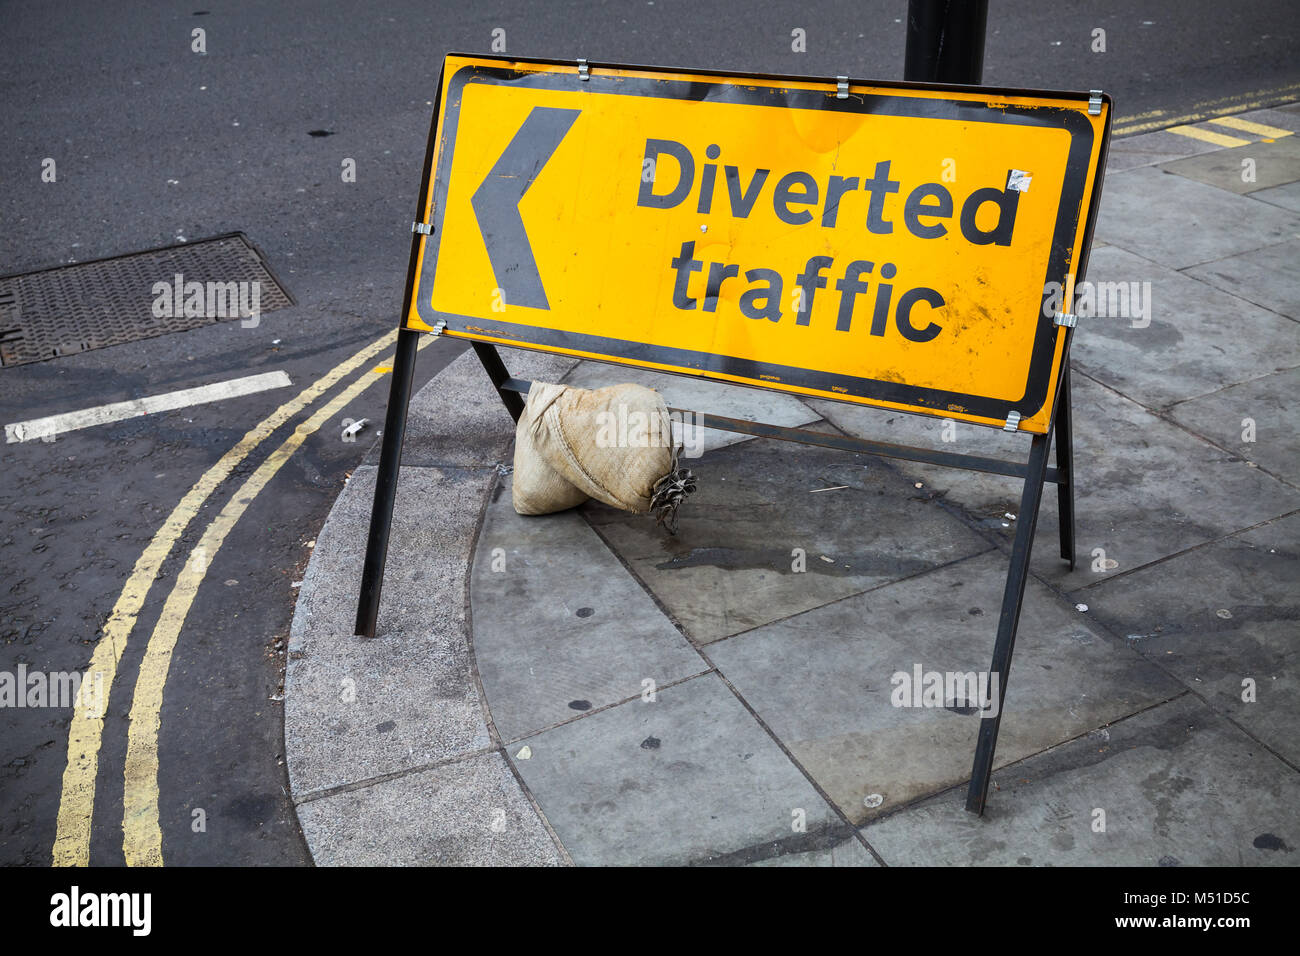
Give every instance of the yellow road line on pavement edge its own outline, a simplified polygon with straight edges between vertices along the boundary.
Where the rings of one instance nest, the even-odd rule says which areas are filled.
[[[1248,145],[1252,141],[1191,126],[1184,125],[1169,127],[1169,132],[1178,134],[1223,147],[1234,147]]]
[[[1224,116],[1209,120],[1209,122],[1265,137],[1274,138],[1281,138],[1292,135],[1292,131],[1232,116]]]
[[[206,530],[178,576],[148,643],[137,679],[130,717],[124,772],[123,821],[124,853],[127,866],[163,866],[159,817],[158,744],[163,696],[172,657],[187,616],[212,561],[232,529],[256,497],[305,440],[377,380],[381,366],[368,371],[303,423],[273,452],[239,488]],[[436,339],[427,336],[420,341],[421,350]],[[201,555],[202,561],[192,559]]]
[[[1187,124],[1208,119],[1216,115],[1220,116],[1269,108],[1281,104],[1276,101],[1283,98],[1294,99],[1296,91],[1300,91],[1300,82],[1276,88],[1255,91],[1237,96],[1223,97],[1194,104],[1194,111],[1177,117],[1166,116],[1160,111],[1117,117],[1112,133],[1114,137],[1164,129],[1176,124]],[[1161,116],[1161,118],[1139,123],[1133,121],[1145,119],[1151,116]],[[1222,103],[1231,104],[1226,106],[1215,106]]]
[[[390,345],[397,335],[394,330],[335,367],[252,429],[194,484],[164,522],[137,561],[105,625],[86,672],[103,683],[93,707],[78,700],[71,721],[52,863],[56,866],[88,866],[98,761],[104,722],[104,710],[120,660],[148,591],[177,540],[211,494],[262,441],[350,372]]]

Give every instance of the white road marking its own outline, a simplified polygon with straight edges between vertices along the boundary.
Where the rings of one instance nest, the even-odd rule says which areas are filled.
[[[286,372],[280,370],[168,393],[5,425],[6,444],[38,439],[53,440],[58,434],[160,412],[237,397],[292,385]]]

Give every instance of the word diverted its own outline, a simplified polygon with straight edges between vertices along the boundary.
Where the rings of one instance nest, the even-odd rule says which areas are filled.
[[[975,189],[958,205],[951,191],[939,182],[922,182],[903,193],[903,184],[891,176],[891,159],[877,161],[872,175],[830,175],[823,183],[807,171],[787,171],[773,181],[773,170],[707,162],[700,165],[687,145],[670,139],[646,138],[637,206],[668,210],[692,201],[699,214],[728,211],[734,219],[747,220],[760,204],[784,224],[819,229],[857,228],[872,236],[889,236],[898,227],[917,238],[931,240],[946,237],[954,227],[965,241],[977,246],[1010,246],[1020,199],[1029,179],[1017,170],[1009,170],[1004,188],[987,186]],[[833,288],[839,296],[835,330],[851,332],[861,298],[872,336],[885,336],[891,322],[904,339],[922,344],[943,332],[934,315],[947,304],[940,291],[922,285],[904,290],[894,299],[896,265],[855,258],[838,268],[833,256],[810,255],[802,271],[790,279],[795,325],[809,326],[815,297],[837,275]],[[669,264],[675,274],[671,303],[679,310],[716,311],[725,282],[741,279],[741,265],[697,259],[695,241],[686,241]],[[741,315],[754,320],[782,321],[787,279],[776,270],[755,265],[743,272],[748,287],[737,299]],[[851,222],[840,214],[845,196],[858,191],[866,194],[866,218]],[[980,226],[982,208],[996,207],[996,220],[986,228]],[[664,169],[676,165],[676,180],[669,189],[656,191],[665,181]],[[722,150],[714,143],[705,149],[705,158],[718,161]],[[927,306],[930,314],[912,315],[921,302]],[[869,275],[877,280],[873,299]]]

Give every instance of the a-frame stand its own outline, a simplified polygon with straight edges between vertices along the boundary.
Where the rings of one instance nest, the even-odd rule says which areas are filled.
[[[998,700],[995,712],[982,717],[965,809],[981,815],[985,807],[1034,536],[1045,482],[1057,484],[1061,556],[1074,569],[1075,557],[1069,355],[1071,329],[1067,329],[1052,425],[1046,434],[1033,436],[1026,463],[905,446],[693,412],[696,422],[706,427],[869,454],[1023,478],[1024,482],[1017,525],[989,675],[997,675]],[[355,631],[358,636],[374,637],[419,333],[404,328],[399,335],[368,540]],[[475,341],[472,346],[513,420],[519,420],[531,382],[512,378],[494,344]],[[1053,435],[1056,440],[1056,468],[1049,467],[1048,461]]]

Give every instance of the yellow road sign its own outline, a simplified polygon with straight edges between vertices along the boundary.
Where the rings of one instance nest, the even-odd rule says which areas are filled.
[[[1067,330],[1055,324],[1086,252],[1109,128],[1110,100],[1090,105],[1088,95],[742,76],[451,55],[445,61],[423,199],[428,235],[421,236],[406,328],[596,359],[1000,426],[1018,412],[1022,431],[1048,431]]]

